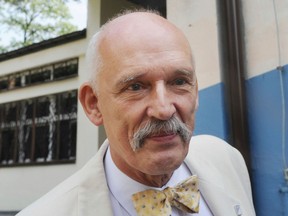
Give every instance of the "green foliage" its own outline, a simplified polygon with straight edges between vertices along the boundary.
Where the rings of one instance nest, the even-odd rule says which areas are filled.
[[[78,30],[76,26],[73,25],[68,21],[72,18],[67,5],[68,0],[0,0],[0,22],[1,30],[3,35],[14,35],[9,39],[10,43],[8,47],[0,47],[0,52],[12,50],[33,44],[47,39],[56,37],[65,34]]]

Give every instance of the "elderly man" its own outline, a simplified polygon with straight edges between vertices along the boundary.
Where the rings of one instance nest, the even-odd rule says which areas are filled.
[[[220,139],[206,135],[192,137],[195,115],[198,103],[198,90],[192,54],[188,41],[180,30],[165,19],[152,12],[132,12],[121,15],[109,22],[93,37],[88,53],[91,79],[82,85],[79,92],[80,101],[88,118],[96,125],[104,125],[108,138],[99,150],[95,157],[82,169],[32,205],[21,212],[19,216],[29,215],[70,216],[76,215],[91,216],[99,215],[103,216],[114,215],[124,216],[135,215],[170,215],[231,216],[236,215],[251,216],[255,215],[252,199],[249,176],[243,159],[238,151]]]

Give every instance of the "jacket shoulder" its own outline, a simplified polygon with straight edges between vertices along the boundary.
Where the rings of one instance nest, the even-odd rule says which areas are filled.
[[[105,186],[106,182],[103,165],[103,158],[107,148],[107,144],[102,146],[94,157],[90,159],[85,166],[57,186],[39,199],[18,213],[17,216],[39,216],[37,215],[46,216],[68,216],[80,215],[79,212],[86,211],[85,216],[95,215],[95,209],[97,209],[97,205],[95,207],[95,203],[102,203],[98,205],[99,208],[105,207],[109,208],[108,188]],[[101,194],[101,200],[98,195],[98,194]],[[94,184],[97,180],[99,184]],[[94,206],[93,209],[89,207]]]
[[[223,158],[219,158],[219,154],[225,156],[239,157],[242,158],[242,156],[238,150],[224,140],[212,135],[196,135],[198,136],[193,136],[190,142],[189,153],[193,153],[197,152],[197,154],[203,154],[207,159],[211,160],[215,160],[219,159],[221,162]]]
[[[244,159],[239,151],[222,139],[209,135],[199,135],[193,137],[190,142],[189,151],[185,161],[192,173],[198,175],[199,179],[205,182],[209,182],[211,185],[215,185],[223,191],[229,191],[229,195],[234,197],[243,203],[246,203],[242,206],[245,206],[253,212],[254,211],[252,197],[249,174]]]

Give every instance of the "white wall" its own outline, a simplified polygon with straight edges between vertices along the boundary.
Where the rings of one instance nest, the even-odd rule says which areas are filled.
[[[217,24],[217,15],[216,0],[203,0],[199,1],[183,0],[179,1],[171,0],[167,0],[167,19],[183,30],[187,37],[191,45],[195,60],[196,64],[196,72],[198,79],[199,88],[202,89],[221,82],[221,78],[219,60],[219,54]]]
[[[7,211],[20,210],[28,205],[46,193],[54,187],[83,166],[96,152],[98,148],[98,128],[93,125],[87,118],[79,102],[78,103],[77,134],[77,152],[75,164],[28,166],[0,168],[0,211]],[[0,76],[57,62],[75,57],[79,57],[78,68],[78,77],[65,80],[48,83],[14,90],[1,93],[0,98],[0,103],[21,100],[27,98],[31,98],[43,95],[52,94],[73,89],[77,89],[87,79],[85,55],[89,38],[99,29],[100,23],[100,0],[92,0],[88,2],[87,38],[79,40],[62,45],[1,62],[0,63]]]
[[[86,161],[94,155],[97,150],[98,144],[98,137],[97,128],[90,123],[86,117],[81,107],[80,103],[78,103],[77,150],[76,163],[74,164],[18,167],[0,168],[0,210],[5,211],[18,210],[23,208],[44,194],[84,165]],[[86,79],[86,71],[85,58],[84,54],[86,50],[87,42],[86,38],[77,41],[38,52],[1,62],[0,67],[0,75],[16,72],[67,59],[77,57],[79,58],[79,76],[75,78],[28,87],[9,91],[1,93],[0,103],[19,100],[36,97],[42,95],[52,94],[73,89],[77,89],[82,82]]]
[[[245,41],[247,72],[248,70],[247,79],[275,69],[280,65],[284,65],[288,63],[288,42],[287,38],[288,32],[288,0],[280,0],[274,1],[275,3],[276,14],[275,15],[273,1],[269,0],[262,0],[260,1],[243,1],[243,12],[245,31]],[[280,55],[279,57],[278,43],[278,39],[277,35],[279,35]],[[278,30],[277,27],[277,20],[278,22]]]

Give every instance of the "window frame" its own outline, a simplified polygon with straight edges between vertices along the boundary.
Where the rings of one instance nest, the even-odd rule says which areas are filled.
[[[12,73],[6,75],[0,76],[0,94],[9,91],[17,89],[35,86],[40,84],[54,82],[67,79],[73,78],[78,76],[78,72],[79,58],[71,58],[66,60],[57,62],[52,64],[47,64],[37,67]],[[69,74],[64,75],[60,73],[59,77],[55,77],[55,74],[57,74],[57,68],[59,72],[59,68],[63,71],[70,72]],[[43,77],[41,81],[39,77]],[[71,70],[75,70],[72,72],[71,74]],[[38,80],[36,79],[38,74]],[[5,87],[1,88],[1,85]],[[63,65],[61,66],[58,65]]]
[[[0,167],[42,165],[72,163],[76,163],[77,131],[78,90],[74,89],[58,93],[32,98],[0,104],[0,117],[3,121],[0,122]],[[37,132],[42,126],[46,130],[51,130],[54,126],[54,131],[52,131],[47,134],[42,134],[39,136],[50,136],[48,141],[41,145],[48,151],[44,158],[36,157],[37,149],[40,146],[36,144]],[[4,150],[3,133],[4,130],[14,133],[12,145],[9,149],[12,149],[13,155],[4,155],[3,150]],[[71,153],[69,158],[61,158],[61,137],[64,139],[70,139],[70,149],[66,150]],[[39,101],[43,101],[44,106],[48,106],[49,113],[44,111],[43,116],[37,116],[37,106],[39,105]],[[9,116],[4,119],[4,115],[11,106],[16,108],[16,115],[15,119],[9,119]],[[70,127],[70,132],[61,133],[60,124],[65,121]],[[32,107],[32,116],[25,118],[28,113],[26,113],[27,109],[23,111],[24,105],[28,109]],[[23,135],[31,139],[31,141],[26,143],[25,139],[20,137],[21,130]],[[67,112],[63,111],[63,104],[66,97],[66,108],[70,108]],[[51,111],[51,104],[54,99],[55,110]],[[28,157],[25,157],[25,151],[29,151]],[[24,131],[30,126],[30,132]],[[24,154],[24,157],[20,158],[20,154]],[[47,137],[41,137],[41,139],[47,139]],[[49,154],[51,154],[51,158],[49,159]],[[24,147],[28,145],[28,149]],[[49,149],[49,145],[51,145],[51,149]],[[67,145],[63,147],[67,149]],[[73,107],[71,109],[71,103]],[[72,131],[73,128],[74,135]]]

